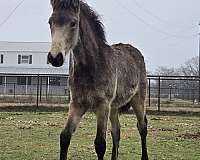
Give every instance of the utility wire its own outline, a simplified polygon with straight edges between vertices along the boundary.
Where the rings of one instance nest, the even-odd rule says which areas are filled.
[[[16,6],[10,13],[11,14],[7,14],[9,15],[0,23],[0,27],[2,27],[12,16],[16,11],[23,3],[25,0],[21,0]]]
[[[136,0],[131,0],[131,2],[135,4],[138,8],[142,9],[145,13],[151,16],[155,19],[161,23],[168,25],[172,26],[171,25],[168,21],[167,21],[154,14],[153,12],[148,9],[146,9],[145,6],[144,8],[142,4],[141,4]],[[197,27],[196,25],[191,25],[193,26],[189,26],[183,29],[184,31],[187,30]],[[181,27],[177,27],[175,28],[179,28]]]
[[[192,26],[178,31],[179,33],[184,32],[196,28],[199,26],[195,25],[195,26]],[[171,37],[171,36],[166,36],[166,37],[162,38],[162,40],[167,40],[167,39],[170,39],[175,37]],[[196,33],[196,34],[193,34],[187,37],[187,38],[191,38],[191,37],[197,37],[198,34]],[[176,37],[175,38],[176,38]]]
[[[187,36],[172,34],[160,29],[149,23],[144,20],[144,19],[137,15],[137,14],[127,7],[122,3],[118,0],[115,0],[115,2],[117,2],[120,7],[124,8],[125,11],[127,11],[136,18],[136,19],[144,24],[153,30],[157,32],[165,35],[169,37],[180,38],[186,38],[191,37],[191,36]],[[192,36],[196,36],[197,35],[192,35]],[[193,25],[192,27],[194,27]]]
[[[141,9],[149,15],[153,17],[162,23],[166,24],[167,22],[167,24],[169,23],[165,20],[156,15],[152,12],[144,7],[136,0],[132,0],[131,2],[133,2],[135,4]]]

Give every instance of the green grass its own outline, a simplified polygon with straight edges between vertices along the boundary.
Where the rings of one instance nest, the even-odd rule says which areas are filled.
[[[13,113],[9,112],[0,112],[0,160],[55,160],[59,159],[59,135],[64,125],[68,113],[60,112],[50,112],[52,113],[44,112],[39,113],[29,112],[17,112]],[[200,117],[194,116],[174,116],[148,115],[149,123],[148,146],[149,156],[151,160],[200,160]],[[95,136],[96,127],[95,120],[95,115],[91,113],[87,113],[82,120],[77,131],[72,139],[69,151],[69,160],[97,160],[93,143]],[[140,148],[140,140],[136,125],[136,120],[135,115],[123,115],[120,117],[121,125],[121,139],[119,153],[119,159],[122,160],[133,160],[131,159],[139,160],[141,155]],[[111,139],[110,128],[109,126],[107,140],[107,151],[105,156],[105,160],[110,159],[112,143]]]

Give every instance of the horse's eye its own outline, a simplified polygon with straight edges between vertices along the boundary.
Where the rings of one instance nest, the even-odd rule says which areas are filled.
[[[75,21],[77,20],[74,20],[70,22],[70,27],[72,28],[76,27],[77,22]]]
[[[50,19],[48,22],[51,28],[52,23]]]

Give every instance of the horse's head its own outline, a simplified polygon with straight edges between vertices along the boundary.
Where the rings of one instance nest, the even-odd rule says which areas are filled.
[[[80,5],[80,1],[78,0],[51,0],[51,4],[53,8],[53,12],[49,20],[50,27],[51,31],[52,43],[51,48],[48,55],[48,60],[53,66],[58,67],[62,66],[66,55],[67,54],[75,47],[78,41],[79,33],[79,23]]]

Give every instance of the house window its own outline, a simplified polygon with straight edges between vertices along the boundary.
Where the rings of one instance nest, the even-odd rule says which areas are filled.
[[[60,78],[58,77],[50,77],[49,80],[49,84],[52,85],[56,86],[60,86]]]
[[[32,64],[32,55],[18,55],[18,64]]]
[[[17,77],[17,84],[20,85],[31,85],[31,77]]]
[[[4,55],[2,53],[0,56],[0,63],[3,64],[4,60]]]

